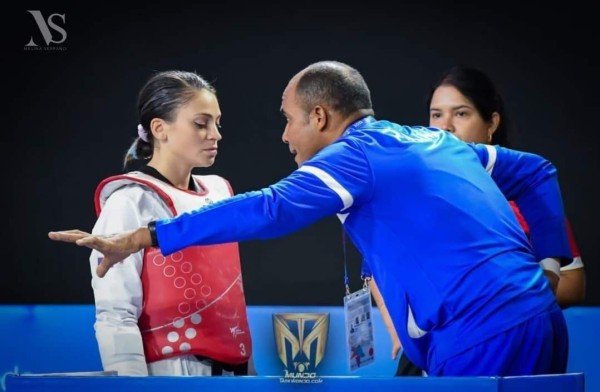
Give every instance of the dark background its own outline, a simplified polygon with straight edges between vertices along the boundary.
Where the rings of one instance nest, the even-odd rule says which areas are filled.
[[[374,2],[328,4],[313,2],[268,3],[198,2],[191,4],[172,2],[170,8],[116,3],[75,6],[59,2],[2,9],[5,22],[0,58],[4,72],[2,149],[4,161],[4,211],[2,268],[0,272],[0,303],[93,303],[87,249],[47,240],[47,231],[77,228],[90,231],[94,223],[93,194],[98,181],[121,170],[122,157],[136,135],[136,92],[153,72],[171,69],[194,70],[216,84],[223,114],[219,159],[208,171],[228,178],[238,193],[264,187],[290,173],[296,166],[280,138],[284,123],[279,111],[281,94],[291,76],[315,60],[340,60],[359,69],[370,86],[377,117],[409,125],[428,123],[424,99],[430,84],[448,67],[460,63],[478,67],[490,75],[504,97],[517,130],[511,137],[514,147],[544,155],[557,165],[566,208],[585,262],[588,281],[587,305],[600,305],[598,224],[600,198],[597,190],[600,107],[595,12],[570,1],[568,9],[500,4],[432,2],[381,4]],[[275,240],[240,244],[248,305],[341,305],[344,267],[340,223],[333,217],[290,236]],[[40,10],[45,18],[54,13],[65,14],[66,23],[53,19],[68,32],[65,43],[45,45],[39,29],[28,10]],[[359,256],[350,244],[347,262],[352,291],[360,287]],[[24,47],[31,37],[43,50],[25,52]],[[62,38],[53,30],[55,40]]]

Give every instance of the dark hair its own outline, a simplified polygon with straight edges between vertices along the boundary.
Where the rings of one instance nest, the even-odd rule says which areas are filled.
[[[355,69],[345,64],[334,61],[322,61],[312,64],[303,70],[298,80],[296,88],[296,94],[304,110],[308,112],[317,105],[327,104],[334,110],[345,116],[362,109],[372,110],[372,105],[369,88],[360,73]]]
[[[483,72],[474,68],[462,65],[458,65],[443,73],[440,79],[431,88],[426,100],[427,110],[429,110],[433,94],[437,88],[443,85],[453,86],[463,95],[471,101],[482,118],[486,121],[490,121],[494,112],[498,113],[500,117],[500,122],[492,137],[491,143],[509,147],[508,136],[511,127],[508,116],[504,107],[503,101],[491,79]]]
[[[124,168],[133,160],[152,158],[153,152],[153,139],[150,127],[151,119],[158,118],[171,122],[175,120],[177,110],[191,100],[198,91],[205,89],[216,95],[214,87],[198,74],[191,72],[173,70],[156,73],[148,80],[139,92],[137,105],[139,122],[147,134],[147,142],[138,137],[134,140],[125,157]]]

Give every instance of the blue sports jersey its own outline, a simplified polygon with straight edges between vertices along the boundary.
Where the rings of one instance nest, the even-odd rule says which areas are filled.
[[[377,282],[407,356],[418,366],[426,370],[431,362],[438,363],[555,306],[555,298],[537,261],[549,257],[571,257],[556,172],[551,163],[539,156],[495,146],[466,144],[447,132],[432,128],[402,126],[368,116],[352,124],[337,141],[323,149],[286,178],[262,190],[239,195],[172,219],[157,222],[156,229],[161,249],[166,255],[188,246],[279,237],[298,230],[326,216],[337,214]],[[506,199],[515,200],[531,228],[530,245]]]

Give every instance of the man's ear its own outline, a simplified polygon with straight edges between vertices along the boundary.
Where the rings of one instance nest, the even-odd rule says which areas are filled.
[[[313,121],[318,132],[324,131],[327,127],[329,119],[327,110],[323,106],[317,105],[312,110],[310,116],[312,121]]]

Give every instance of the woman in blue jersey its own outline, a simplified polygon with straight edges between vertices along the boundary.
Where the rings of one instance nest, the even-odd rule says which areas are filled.
[[[465,142],[493,144],[509,147],[508,138],[510,123],[504,107],[503,101],[489,77],[478,69],[464,66],[455,66],[444,73],[430,91],[427,98],[427,105],[429,112],[429,125],[446,130]],[[562,308],[583,303],[585,296],[585,274],[582,260],[569,225],[567,225],[573,259],[571,263],[561,268],[556,296],[559,304]],[[421,370],[408,361],[405,355],[401,355],[396,376],[421,375]],[[521,225],[527,234],[529,229],[527,224],[515,203],[511,201],[511,205]],[[393,357],[398,353],[400,342],[392,331],[393,346],[394,348]]]
[[[474,143],[486,143],[510,147],[508,140],[509,130],[509,123],[502,100],[488,76],[479,70],[463,66],[457,66],[444,73],[441,79],[430,92],[427,101],[430,113],[429,125],[447,130],[463,141]],[[564,308],[573,305],[581,304],[585,298],[585,277],[584,266],[571,231],[568,224],[573,261],[569,264],[561,268],[560,277],[556,294],[558,303]],[[515,204],[510,203],[524,229],[528,231],[527,225]]]
[[[166,256],[190,246],[281,237],[336,214],[374,276],[407,356],[433,376],[499,376],[562,373],[566,368],[568,341],[565,319],[555,299],[550,283],[539,268],[538,260],[546,261],[556,275],[563,259],[571,258],[556,168],[544,157],[495,146],[466,144],[441,129],[405,126],[375,118],[368,86],[357,70],[338,61],[323,61],[309,65],[292,78],[282,94],[281,111],[287,121],[282,137],[299,167],[277,183],[257,191],[244,193],[178,217],[153,221],[137,229],[109,236],[73,231],[49,232],[50,239],[71,242],[98,250],[105,257],[96,270],[99,277],[108,274],[112,265],[148,246],[158,246]],[[530,223],[531,241],[540,244],[532,249],[506,199],[515,199]]]

